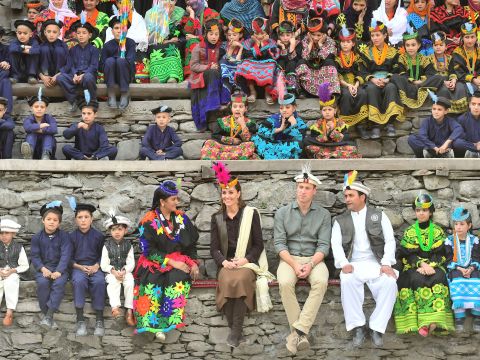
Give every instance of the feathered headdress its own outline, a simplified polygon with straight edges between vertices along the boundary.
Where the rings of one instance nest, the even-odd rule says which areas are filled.
[[[431,37],[431,39],[434,45],[436,44],[440,44],[445,43],[446,39],[446,33],[441,31],[436,31],[438,32],[433,33]]]
[[[416,32],[414,27],[412,26],[410,22],[406,24],[408,25],[407,26],[406,31],[403,35],[402,37],[404,41],[415,39],[418,37],[418,32]]]
[[[108,212],[108,216],[109,216],[104,222],[104,226],[107,230],[108,229],[114,225],[125,225],[128,229],[131,225],[131,224],[130,220],[126,217],[121,215],[117,215],[116,213],[116,209],[112,208],[110,208]]]
[[[461,31],[463,35],[476,34],[477,30],[477,25],[474,23],[468,22],[461,25]]]
[[[41,207],[40,212],[41,216],[43,217],[45,213],[49,210],[55,209],[56,210],[62,214],[63,214],[63,211],[62,202],[58,200],[55,200],[45,204]]]
[[[430,90],[428,88],[427,91],[434,104],[436,104],[438,100],[438,96]]]
[[[436,94],[431,91],[432,90],[427,89],[428,93],[434,104],[441,105],[448,109],[449,108],[451,107],[451,103],[449,99],[442,97],[437,96]],[[469,84],[470,83],[467,83],[467,88]]]
[[[308,183],[312,184],[316,186],[320,186],[321,185],[321,181],[315,176],[311,173],[311,162],[307,162],[302,165],[302,168],[301,173],[294,178],[295,182],[300,183]]]
[[[70,208],[75,212],[77,207],[77,203],[75,197],[71,196],[66,196],[67,199],[69,203]]]
[[[319,98],[320,109],[321,108],[329,106],[333,107],[335,103],[335,99],[336,98],[332,97],[332,94],[330,90],[330,86],[329,82],[325,82],[321,84],[320,84],[318,88],[317,94]]]
[[[38,101],[39,102],[44,102],[47,107],[50,101],[49,97],[43,96],[43,88],[41,85],[38,90],[37,95],[30,98],[27,101],[30,107]]]
[[[344,186],[351,186],[354,181],[356,180],[358,173],[358,171],[354,170],[349,172],[344,175]]]
[[[348,190],[355,190],[360,192],[366,195],[367,196],[369,196],[371,189],[359,181],[356,181],[356,179],[358,174],[359,173],[355,170],[349,172],[344,175],[344,180],[343,185],[342,187],[343,191]]]
[[[234,178],[232,179],[230,172],[224,163],[220,162],[214,162],[212,166],[212,169],[215,173],[216,178],[219,185],[222,189],[226,189],[231,188],[237,185],[238,181],[238,178]]]
[[[85,10],[83,10],[80,14],[80,21],[82,25],[85,25],[87,22],[87,14]]]
[[[344,41],[353,40],[355,39],[356,35],[355,31],[352,29],[348,29],[345,24],[342,24],[342,26],[340,32],[338,36],[340,41]]]
[[[374,18],[373,19],[372,17],[371,22],[369,29],[370,32],[379,32],[383,31],[383,30],[385,26],[382,22],[378,21]]]
[[[52,201],[46,204],[46,208],[48,209],[52,208],[59,207],[62,205],[62,202],[58,200],[53,200],[55,201]]]
[[[467,88],[470,95],[471,95],[472,97],[475,92],[475,90],[471,82],[467,82],[465,83]]]

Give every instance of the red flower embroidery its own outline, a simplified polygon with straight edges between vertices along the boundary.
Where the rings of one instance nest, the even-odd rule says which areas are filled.
[[[149,311],[150,307],[150,301],[148,297],[149,296],[144,295],[139,297],[137,303],[136,310],[141,316],[145,316],[145,314]]]

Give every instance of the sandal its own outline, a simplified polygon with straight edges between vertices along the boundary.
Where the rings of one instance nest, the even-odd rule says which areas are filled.
[[[436,323],[431,323],[429,326],[429,334],[432,334],[434,332],[437,327]]]
[[[247,102],[250,103],[255,103],[256,101],[256,94],[252,94],[247,97]]]
[[[266,95],[265,100],[268,105],[273,105],[274,103],[274,101],[272,97],[268,95]]]
[[[429,334],[429,328],[426,326],[422,326],[424,327],[421,327],[418,331],[419,334],[423,337],[427,337]]]

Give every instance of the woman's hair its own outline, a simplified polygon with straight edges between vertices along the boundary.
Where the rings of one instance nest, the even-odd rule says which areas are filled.
[[[246,204],[242,197],[240,181],[239,183],[238,181],[234,187],[239,193],[240,191],[240,196],[238,200],[238,204],[239,208],[242,208],[246,206]],[[226,211],[226,207],[222,200],[220,198],[221,206],[219,212],[224,212]]]
[[[176,184],[172,181],[166,181],[164,182],[163,182],[161,187],[159,187],[155,190],[152,202],[151,210],[153,210],[159,207],[160,205],[160,200],[165,200],[170,197],[172,196],[176,196],[177,188],[176,189]],[[166,191],[162,190],[162,187],[166,190]]]
[[[49,213],[52,213],[57,215],[61,224],[62,220],[62,212],[55,208],[50,208],[52,209],[47,209],[42,215],[42,220],[44,220]]]

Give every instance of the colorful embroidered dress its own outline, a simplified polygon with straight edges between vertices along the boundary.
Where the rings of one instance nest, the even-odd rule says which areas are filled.
[[[321,49],[316,46],[310,51],[308,49],[308,38],[306,35],[301,42],[301,60],[299,61],[296,69],[297,81],[303,89],[313,96],[317,96],[318,86],[325,82],[330,82],[330,91],[334,94],[340,94],[340,85],[338,80],[338,76],[334,61],[336,50],[335,41],[329,37],[327,37]]]
[[[213,139],[206,141],[201,150],[201,160],[247,160],[258,159],[258,156],[255,152],[255,145],[251,140],[252,135],[256,129],[256,123],[247,118],[245,118],[246,127],[242,129],[240,125],[235,120],[232,115],[217,119],[219,130],[213,134]]]
[[[348,134],[348,127],[342,119],[335,119],[331,122],[321,119],[310,127],[311,134],[305,137],[305,150],[308,158],[320,159],[337,158],[360,158],[361,156],[358,152],[356,146],[350,145]]]
[[[96,9],[91,12],[91,13],[87,15],[87,22],[94,26],[98,30],[99,34],[92,42],[94,46],[100,49],[102,48],[106,38],[106,32],[109,26],[109,16],[105,13],[99,11]]]
[[[445,267],[446,263],[445,244],[444,246],[445,234],[441,227],[431,222],[421,224],[417,222],[406,229],[400,244],[399,254],[403,268],[397,282],[399,291],[394,309],[394,315],[397,333],[401,334],[411,332],[416,332],[422,327],[435,323],[437,327],[446,330],[454,330],[453,317]],[[434,268],[436,274],[429,276],[420,274],[417,270],[422,262],[428,264]]]
[[[168,259],[184,262],[190,267],[196,262],[196,245],[198,238],[198,233],[189,219],[183,212],[178,211],[172,214],[171,220],[166,220],[157,208],[148,212],[140,222],[138,230],[139,234],[139,240],[142,253],[138,261],[135,272],[134,305],[134,312],[137,322],[136,333],[149,332],[165,332],[185,326],[185,308],[191,285],[191,279],[189,274],[174,268],[168,264]]]
[[[472,309],[472,315],[480,316],[480,250],[479,239],[472,234],[468,233],[465,240],[459,240],[457,236],[449,235],[445,242],[447,260],[448,276],[447,274],[453,307],[457,317],[459,313],[464,313],[466,309]],[[468,267],[473,266],[475,270],[471,273],[470,278],[465,278],[457,268],[458,267],[465,269],[470,268]]]
[[[275,133],[275,130],[281,126],[281,114],[275,114],[271,116],[263,123],[259,127],[257,134],[251,138],[255,144],[257,151],[261,158],[266,159],[299,159],[302,151],[302,143],[307,126],[295,111],[294,116],[297,122],[295,125],[289,125],[286,129],[279,133]]]
[[[447,35],[447,54],[451,54],[455,47],[459,45],[461,41],[461,25],[468,21],[469,13],[465,8],[459,5],[455,6],[451,12],[448,12],[445,5],[440,5],[433,8],[430,14],[430,33],[433,33],[437,31],[444,31]]]
[[[65,41],[73,37],[70,33],[69,34],[71,25],[78,20],[78,17],[65,17],[63,21],[62,21],[64,25],[63,26],[60,32],[60,36],[59,38]],[[46,9],[41,12],[37,16],[35,20],[35,24],[36,26],[40,23],[42,23],[50,19],[56,19],[56,12],[49,9]]]

